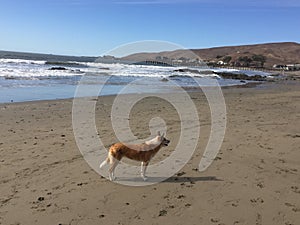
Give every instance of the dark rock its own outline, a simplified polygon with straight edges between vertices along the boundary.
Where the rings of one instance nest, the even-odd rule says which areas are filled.
[[[218,72],[215,73],[225,79],[233,79],[244,80],[261,81],[265,81],[267,80],[266,77],[264,77],[259,75],[249,76],[245,74],[237,73]]]
[[[67,68],[63,67],[52,67],[47,70],[69,70]]]
[[[200,71],[195,69],[183,68],[179,68],[181,69],[177,69],[172,72],[178,72],[185,73],[187,72],[201,75],[210,74],[214,74],[216,73],[210,70]]]
[[[182,72],[183,73],[188,72],[198,74],[200,74],[200,71],[199,70],[195,70],[186,68],[182,69],[183,68],[174,70],[174,72]]]

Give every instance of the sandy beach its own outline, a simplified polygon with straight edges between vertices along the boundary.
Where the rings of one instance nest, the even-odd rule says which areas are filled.
[[[77,147],[72,128],[72,99],[66,100],[43,101],[5,104],[0,104],[0,192],[0,224],[9,225],[37,224],[42,225],[130,224],[219,225],[299,225],[300,216],[300,81],[280,81],[249,88],[225,88],[223,92],[227,108],[227,127],[224,141],[217,157],[208,170],[200,173],[197,168],[208,140],[211,125],[209,108],[205,96],[195,91],[191,95],[199,113],[201,128],[201,134],[197,148],[192,158],[179,173],[161,183],[145,187],[131,187],[113,183],[102,177],[88,166]],[[153,98],[147,98],[137,104],[132,111],[130,125],[134,134],[143,139],[150,135],[148,127],[149,120],[157,115],[164,118],[168,127],[167,136],[171,141],[170,146],[161,150],[152,162],[157,162],[170,154],[176,145],[176,141],[180,134],[180,125],[178,115],[172,106],[164,101]],[[98,132],[106,147],[117,141],[110,122],[110,111],[114,96],[96,98],[96,119]]]

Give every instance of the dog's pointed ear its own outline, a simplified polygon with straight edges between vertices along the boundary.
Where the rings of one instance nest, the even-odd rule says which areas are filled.
[[[157,131],[157,136],[161,136],[161,135],[160,131]]]

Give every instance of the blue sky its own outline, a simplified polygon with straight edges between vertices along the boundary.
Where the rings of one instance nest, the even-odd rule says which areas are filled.
[[[132,42],[146,40],[159,40],[172,42],[188,48],[203,48],[233,45],[289,41],[300,42],[300,0],[266,0],[262,1],[254,0],[150,0],[114,0],[110,1],[84,0],[0,0],[0,49],[4,50],[74,55],[85,55],[98,56],[120,45]]]

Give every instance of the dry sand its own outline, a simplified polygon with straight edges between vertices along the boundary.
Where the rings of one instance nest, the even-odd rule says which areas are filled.
[[[0,104],[0,154],[0,224],[35,224],[50,225],[68,224],[72,225],[99,224],[196,224],[235,225],[245,224],[296,225],[300,223],[300,83],[295,81],[267,84],[252,88],[237,88],[223,89],[227,107],[227,129],[224,142],[216,159],[209,169],[201,173],[196,170],[208,139],[210,128],[210,113],[204,96],[200,93],[191,93],[199,111],[201,126],[201,138],[192,159],[188,163],[177,175],[161,183],[145,187],[136,187],[124,186],[110,182],[91,169],[84,160],[76,145],[72,129],[72,100],[65,100],[4,104]],[[166,120],[168,127],[168,137],[173,143],[162,151],[153,159],[157,161],[167,156],[175,146],[180,132],[180,125],[177,113],[171,105],[162,100],[158,101],[154,98],[147,98],[133,108],[130,123],[133,133],[142,138],[149,136],[148,123],[153,116],[160,116]],[[110,122],[110,108],[114,97],[100,97],[97,102],[96,122],[99,133],[106,146],[116,141]]]

